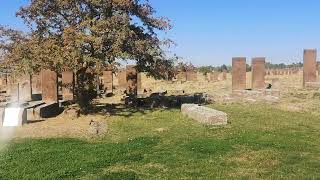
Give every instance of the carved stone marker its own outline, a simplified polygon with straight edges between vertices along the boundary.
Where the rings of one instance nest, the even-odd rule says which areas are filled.
[[[227,114],[223,112],[203,106],[200,106],[196,104],[183,104],[181,107],[181,112],[188,117],[193,119],[200,123],[210,125],[226,125],[227,123]]]
[[[104,91],[107,93],[112,93],[113,91],[113,72],[111,71],[103,71],[102,84],[103,82]]]
[[[66,72],[62,72],[62,93],[63,99],[69,101],[73,101],[74,99],[74,88],[75,84],[74,77],[74,73],[70,71],[64,71]]]
[[[41,94],[42,92],[42,86],[41,81],[42,77],[41,79],[41,74],[37,75],[33,75],[31,79],[32,89],[32,94]]]
[[[265,87],[265,58],[261,57],[262,58],[253,58],[252,61],[252,89],[264,89]]]
[[[117,77],[118,77],[118,88],[122,90],[125,90],[127,86],[127,76],[126,69],[123,69],[119,70]]]
[[[41,72],[42,78],[42,101],[49,104],[50,103],[54,103],[58,102],[58,88],[57,84],[58,82],[57,73],[53,71],[49,70],[44,70]]]
[[[187,71],[186,74],[186,80],[189,81],[197,81],[197,72],[195,71]]]
[[[127,91],[128,93],[137,94],[137,73],[136,69],[134,65],[128,65],[126,69],[127,86]]]
[[[242,57],[237,57],[232,59],[232,90],[242,90],[246,89],[246,58]]]
[[[29,75],[23,75],[17,79],[20,79],[18,80],[19,86],[19,101],[30,101],[32,100],[31,83],[31,76]]]
[[[316,72],[317,64],[316,60],[317,54],[317,50],[313,49],[309,49],[311,50],[304,50],[304,58],[303,75],[303,85],[305,88],[306,82],[316,82]]]

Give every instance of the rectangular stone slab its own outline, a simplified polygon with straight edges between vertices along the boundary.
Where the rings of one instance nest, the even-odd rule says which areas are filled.
[[[62,72],[62,93],[63,99],[69,101],[73,101],[74,99],[74,85],[75,87],[74,78],[74,73],[70,71],[64,71],[66,72]]]
[[[246,58],[244,57],[236,57],[232,59],[232,90],[242,90],[246,89]]]
[[[265,87],[265,58],[263,57],[259,57],[261,58],[253,58],[252,61],[252,89],[264,89]]]
[[[317,64],[316,60],[317,56],[317,50],[313,49],[308,49],[310,50],[304,50],[304,57],[303,74],[303,85],[305,88],[306,82],[316,82],[316,78]]]
[[[46,103],[51,103],[58,102],[58,80],[57,73],[53,71],[49,70],[44,70],[41,72],[42,78],[42,101]]]
[[[202,124],[213,125],[226,125],[228,120],[227,114],[221,111],[218,111],[214,109],[203,106],[200,106],[196,104],[183,104],[181,107],[181,111],[183,115],[185,115],[190,118],[193,119]]]
[[[130,65],[129,64],[126,68],[126,72],[127,86],[127,92],[130,93],[137,94],[137,71],[135,67],[136,66]]]

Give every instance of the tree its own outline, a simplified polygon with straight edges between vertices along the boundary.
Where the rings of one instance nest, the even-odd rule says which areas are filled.
[[[19,17],[23,18],[29,27],[31,33],[23,38],[23,46],[19,45],[20,41],[16,39],[5,45],[13,46],[17,46],[17,50],[12,48],[7,52],[7,58],[14,68],[23,67],[24,71],[36,71],[40,68],[48,68],[57,71],[69,70],[76,73],[78,82],[79,96],[87,96],[88,91],[94,87],[94,74],[98,73],[107,66],[118,63],[122,61],[132,60],[136,61],[137,69],[141,71],[147,71],[152,75],[158,78],[168,78],[173,67],[173,59],[166,57],[164,49],[173,43],[169,40],[165,39],[163,40],[158,37],[158,32],[171,30],[171,26],[168,19],[164,17],[155,17],[155,11],[147,0],[31,0],[29,5],[21,8],[17,13]],[[15,53],[17,57],[8,58]],[[30,56],[24,59],[23,54]],[[21,66],[25,62],[29,65]]]

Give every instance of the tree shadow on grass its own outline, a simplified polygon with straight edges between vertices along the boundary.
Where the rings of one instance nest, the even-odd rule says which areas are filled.
[[[123,164],[124,165],[133,162],[143,161],[145,152],[147,152],[159,143],[159,138],[155,137],[141,137],[124,143],[94,143],[73,139],[54,139],[32,140],[25,140],[12,144],[7,151],[0,155],[0,178],[7,179],[48,179],[75,178],[87,175],[88,174],[98,174],[105,168],[115,165]],[[138,179],[138,175],[132,172],[114,172],[105,174],[103,177],[113,177],[113,179],[117,179],[117,177],[128,177],[128,179]]]
[[[94,114],[107,115],[129,117],[136,113],[146,114],[148,112],[157,111],[161,111],[173,109],[180,109],[181,105],[186,103],[203,104],[208,103],[207,99],[203,95],[202,93],[198,93],[193,95],[177,95],[167,96],[156,93],[158,94],[143,98],[131,97],[127,97],[124,101],[126,102],[122,104],[95,104],[94,108],[90,112],[89,114]]]

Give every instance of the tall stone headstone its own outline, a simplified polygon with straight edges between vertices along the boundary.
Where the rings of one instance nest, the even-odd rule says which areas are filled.
[[[107,93],[112,93],[113,91],[113,72],[111,71],[103,71],[102,84],[103,82],[104,91]]]
[[[252,61],[252,89],[264,89],[265,87],[265,58],[263,57],[259,57],[261,58],[253,58]]]
[[[53,71],[49,70],[44,70],[41,72],[42,80],[42,101],[46,103],[54,103],[58,102],[58,80],[57,73]]]
[[[189,81],[197,81],[197,72],[195,71],[187,71],[186,74],[186,80]]]
[[[118,88],[122,90],[125,90],[127,87],[127,74],[126,69],[123,69],[119,70],[117,77],[118,79]]]
[[[19,88],[19,101],[31,101],[32,99],[32,92],[31,88],[32,90],[31,83],[31,76],[28,74],[24,75],[23,75],[18,78]]]
[[[133,94],[137,94],[137,71],[134,65],[129,65],[126,67],[126,71],[127,87],[127,92]]]
[[[75,77],[73,72],[71,71],[64,71],[66,72],[62,72],[62,95],[63,99],[69,101],[73,101],[75,96],[74,97],[75,85]]]
[[[242,57],[237,57],[232,59],[232,90],[242,90],[246,89],[246,58]]]
[[[137,74],[137,93],[139,94],[143,94],[144,91],[143,86],[143,77],[144,73],[141,72]]]
[[[308,49],[310,50],[304,50],[304,57],[303,74],[303,86],[305,87],[306,82],[316,82],[316,72],[317,64],[316,60],[317,56],[317,50],[313,49]]]
[[[42,85],[41,83],[42,79],[41,74],[36,74],[34,75],[33,75],[31,79],[32,89],[32,94],[41,94],[42,92]]]

